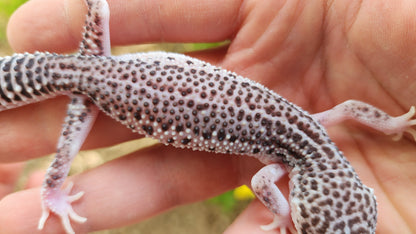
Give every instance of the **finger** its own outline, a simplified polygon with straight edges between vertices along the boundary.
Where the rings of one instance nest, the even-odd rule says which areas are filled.
[[[10,164],[0,164],[0,199],[8,194],[12,192],[16,185],[16,183],[19,177],[24,165],[23,163],[14,163]]]
[[[45,176],[45,170],[38,170],[30,174],[24,186],[24,189],[29,189],[39,187],[41,186]]]
[[[82,191],[86,194],[72,206],[79,215],[88,217],[87,223],[83,224],[72,223],[75,231],[82,233],[97,230],[112,228],[138,222],[175,206],[207,198],[237,186],[246,175],[251,175],[257,170],[259,165],[255,159],[243,160],[234,160],[235,158],[219,154],[215,155],[181,150],[173,150],[169,147],[161,146],[143,152],[118,159],[70,179],[75,183],[72,194]],[[7,197],[0,202],[0,225],[5,233],[29,233],[35,230],[41,211],[39,195],[39,189],[18,192]],[[53,215],[46,223],[45,232],[52,233],[62,231],[60,221]]]
[[[196,4],[193,0],[171,1],[167,0],[157,1],[148,1],[139,0],[127,2],[109,1],[110,11],[110,24],[111,38],[113,45],[128,44],[155,41],[172,41],[189,42],[202,41],[206,42],[213,41],[221,41],[231,37],[235,33],[241,1],[234,0],[230,1],[201,1]],[[10,44],[15,51],[21,52],[26,51],[31,52],[35,50],[45,51],[64,52],[76,49],[81,38],[81,31],[86,10],[85,4],[80,0],[75,1],[71,0],[32,0],[25,4],[14,13],[9,22],[8,29],[8,36]]]

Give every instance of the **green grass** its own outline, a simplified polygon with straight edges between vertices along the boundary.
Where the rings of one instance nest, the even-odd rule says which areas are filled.
[[[3,0],[1,1],[0,2],[0,12],[9,16],[21,5],[28,0]]]
[[[11,15],[17,8],[25,2],[28,0],[1,0],[0,3],[0,14],[4,14],[7,17]]]

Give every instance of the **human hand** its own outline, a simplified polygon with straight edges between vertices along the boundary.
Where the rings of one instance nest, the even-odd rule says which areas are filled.
[[[311,112],[323,111],[347,99],[356,99],[371,103],[392,114],[398,115],[407,112],[408,107],[416,103],[415,70],[412,63],[415,52],[413,48],[415,35],[409,28],[414,28],[411,1],[385,3],[339,1],[326,4],[321,1],[308,1],[299,3],[294,1],[213,1],[199,2],[178,1],[173,8],[171,0],[158,6],[154,0],[145,4],[139,1],[127,5],[110,1],[110,30],[113,45],[159,41],[185,41],[190,42],[232,40],[229,47],[207,52],[194,53],[193,56],[216,64],[261,83]],[[75,185],[74,189],[87,192],[81,201],[74,204],[74,210],[89,219],[86,224],[74,225],[75,231],[84,232],[121,226],[139,221],[176,205],[203,199],[249,181],[249,177],[261,166],[249,159],[178,150],[170,147],[159,147],[132,154],[71,178]],[[378,233],[408,233],[416,231],[416,224],[411,221],[416,212],[410,200],[416,191],[414,182],[415,143],[408,140],[393,142],[387,137],[350,126],[330,128],[330,135],[351,162],[366,185],[374,188],[379,204]],[[80,1],[32,0],[17,12],[9,25],[9,36],[12,46],[17,52],[41,50],[64,52],[77,48],[85,10]],[[0,134],[0,152],[1,162],[18,162],[54,151],[65,109],[66,98],[59,98],[0,113]],[[35,230],[40,213],[39,187],[9,195],[0,202],[0,227],[11,228],[9,233],[24,233]],[[102,115],[98,119],[83,148],[101,147],[138,137],[127,129]],[[226,232],[231,233],[265,233],[257,227],[271,221],[271,215],[263,206],[253,203]],[[44,232],[62,230],[58,219],[49,219]]]

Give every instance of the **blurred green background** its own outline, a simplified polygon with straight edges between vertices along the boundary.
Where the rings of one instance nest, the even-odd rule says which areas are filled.
[[[169,233],[194,233],[203,234],[222,233],[231,223],[235,218],[247,205],[254,196],[247,187],[243,186],[208,200],[175,208],[170,211],[140,223],[127,227],[122,228],[96,232],[97,234],[132,233],[144,233],[148,234]],[[72,165],[71,174],[76,174],[97,166],[105,162],[132,152],[155,144],[155,141],[148,139],[141,139],[102,149],[81,152]],[[134,46],[120,47],[114,48],[114,53],[118,54],[154,50],[160,50],[180,52],[199,50],[206,49],[223,45],[228,42],[222,42],[220,43],[189,43],[185,44],[175,43],[155,44]],[[13,53],[7,42],[6,31],[7,20],[16,9],[27,0],[0,0],[0,56],[9,55]],[[46,170],[51,160],[51,156],[39,159],[28,162],[25,172],[19,183],[21,189],[25,183],[26,176],[32,172],[39,169]]]

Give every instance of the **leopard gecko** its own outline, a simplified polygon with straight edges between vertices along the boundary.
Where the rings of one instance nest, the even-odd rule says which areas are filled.
[[[253,156],[266,165],[252,179],[252,188],[257,197],[274,215],[274,219],[269,225],[261,226],[265,230],[278,229],[283,233],[289,232],[306,233],[375,233],[377,218],[377,205],[373,190],[363,184],[348,161],[331,140],[323,126],[350,118],[388,134],[397,134],[399,139],[404,132],[409,132],[416,140],[416,131],[411,128],[416,122],[413,118],[415,111],[414,107],[406,114],[394,118],[371,105],[358,101],[350,100],[340,104],[328,111],[312,115],[262,85],[234,73],[181,54],[160,52],[141,53],[112,56],[110,50],[109,25],[109,9],[106,0],[86,0],[88,8],[80,50],[77,55],[62,55],[50,53],[16,54],[0,59],[0,111],[6,110],[61,95],[69,95],[70,101],[54,159],[47,171],[41,191],[42,207],[43,212],[37,228],[42,229],[51,212],[60,217],[66,233],[74,233],[69,220],[81,223],[87,221],[72,209],[71,203],[81,198],[84,193],[70,194],[72,184],[62,190],[62,185],[66,178],[73,158],[77,154],[100,110],[135,132],[157,139],[162,143],[176,147],[227,154]],[[288,172],[290,179],[290,192],[288,202],[274,183]]]

